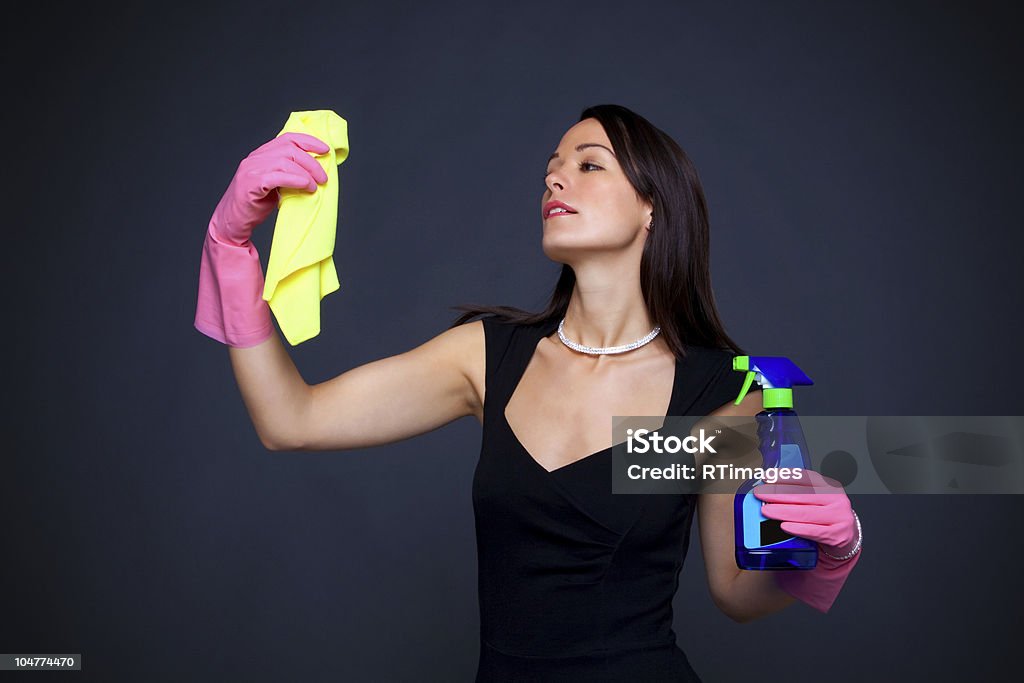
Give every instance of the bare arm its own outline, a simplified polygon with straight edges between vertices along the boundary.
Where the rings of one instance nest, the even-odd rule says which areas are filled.
[[[287,441],[287,435],[298,422],[309,400],[310,388],[301,376],[281,341],[280,335],[276,332],[260,345],[247,348],[228,347],[231,363],[240,392],[260,440],[268,450],[278,450],[284,447]]]
[[[773,572],[741,570],[737,566],[735,556],[734,502],[736,493],[703,493],[698,498],[698,516],[701,542],[710,591],[713,600],[720,610],[736,622],[743,623],[777,612],[793,603],[796,599],[776,586]],[[724,415],[753,416],[762,409],[762,391],[749,392],[739,407],[729,403],[714,412],[710,415]]]
[[[408,352],[364,364],[323,383],[310,386],[302,378],[277,334],[262,344],[249,348],[230,348],[231,360],[242,396],[263,445],[271,450],[339,450],[386,444],[430,431],[465,415],[480,415],[483,398],[484,335],[482,322],[477,321],[449,329]]]

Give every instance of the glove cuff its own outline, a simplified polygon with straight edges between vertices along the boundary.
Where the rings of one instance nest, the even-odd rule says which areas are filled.
[[[262,343],[274,333],[270,308],[262,298],[264,276],[258,253],[250,241],[240,247],[221,242],[213,235],[212,226],[206,233],[201,260],[197,304],[194,325],[197,330],[223,344],[238,348],[246,348]]]

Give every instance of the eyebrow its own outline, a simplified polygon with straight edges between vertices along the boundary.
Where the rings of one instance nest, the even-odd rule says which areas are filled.
[[[597,143],[581,143],[574,148],[577,152],[581,151],[586,148],[593,147],[599,147],[604,149],[610,153],[614,158],[615,156],[613,151],[607,147],[601,144]],[[553,159],[560,157],[557,151],[550,156],[547,162],[549,162]]]

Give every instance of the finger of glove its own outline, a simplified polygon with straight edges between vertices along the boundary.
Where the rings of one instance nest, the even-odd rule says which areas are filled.
[[[258,168],[264,170],[274,169],[284,170],[286,162],[291,162],[307,172],[318,183],[325,183],[328,179],[327,173],[318,161],[307,152],[303,150],[295,144],[286,140],[285,142],[252,155],[243,162],[250,169]],[[294,172],[290,168],[288,172]]]
[[[781,492],[774,490],[762,491],[766,486],[756,486],[752,491],[753,495],[761,501],[775,503],[794,503],[820,505],[828,505],[847,498],[846,493],[827,493],[810,490],[798,491],[785,491]]]
[[[306,170],[313,179],[318,183],[325,183],[329,180],[327,173],[318,161],[308,153],[292,146],[283,150],[284,157],[290,160]]]
[[[776,483],[766,483],[756,486],[753,490],[755,494],[772,495],[784,494],[803,495],[846,495],[843,487],[837,482],[823,478],[814,479],[806,477],[800,480],[794,480]]]
[[[834,524],[843,517],[827,505],[808,505],[773,503],[765,503],[760,509],[763,515],[776,520],[817,524]]]
[[[805,486],[824,488],[830,488],[841,487],[841,485],[837,480],[827,477],[816,471],[804,468],[800,468],[799,476],[793,476],[792,470],[789,477],[785,478],[781,478],[779,468],[769,468],[766,472],[767,479],[769,474],[774,472],[776,483],[771,485],[782,485]]]
[[[289,132],[280,135],[264,143],[251,152],[248,158],[278,153],[282,147],[297,147],[302,150],[322,154],[330,151],[330,146],[314,136],[305,133]]]
[[[279,171],[275,170],[269,172],[262,176],[262,182],[259,192],[270,192],[277,188],[286,188],[304,189],[311,192],[316,190],[316,183],[304,172],[297,172]]]
[[[251,190],[255,196],[262,196],[275,187],[293,187],[315,191],[317,187],[317,181],[311,175],[310,171],[301,163],[289,157],[279,155],[265,157],[261,159],[250,160],[246,176],[253,185]],[[300,185],[291,184],[283,185],[273,185],[269,177],[274,172],[304,178],[305,182]],[[305,155],[309,162],[314,163],[326,177],[326,174],[316,161]],[[292,178],[288,183],[295,183]]]
[[[778,479],[773,483],[766,481],[754,487],[753,491],[768,494],[793,493],[794,494],[807,494],[817,492],[817,488],[807,476],[800,479]]]
[[[823,525],[795,522],[782,522],[779,527],[787,533],[809,539],[825,545],[835,547],[844,543],[844,535],[841,529],[837,529],[835,525]]]
[[[328,152],[332,148],[327,143],[312,135],[304,133],[294,132],[291,132],[280,135],[275,139],[287,142],[291,142],[300,149],[306,152],[313,152],[317,154],[323,154]]]

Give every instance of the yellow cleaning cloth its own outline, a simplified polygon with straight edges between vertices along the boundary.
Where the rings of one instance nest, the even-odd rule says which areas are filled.
[[[321,156],[311,152],[327,173],[328,180],[312,193],[305,189],[279,187],[280,198],[265,281],[263,299],[267,301],[286,339],[293,346],[320,334],[320,300],[340,287],[332,255],[335,244],[338,210],[338,189],[337,166],[347,158],[349,150],[347,122],[331,110],[293,112],[278,135],[290,132],[306,133],[320,139],[332,148]]]

